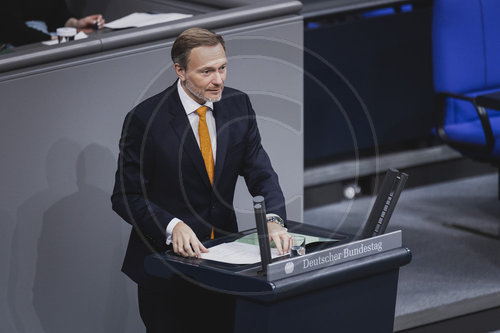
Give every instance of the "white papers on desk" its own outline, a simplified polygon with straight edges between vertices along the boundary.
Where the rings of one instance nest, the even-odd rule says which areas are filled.
[[[261,262],[259,245],[236,242],[223,243],[209,248],[209,253],[201,253],[201,258],[232,264],[252,264]],[[271,255],[273,259],[280,256],[276,248],[271,248]]]
[[[87,33],[86,35],[82,30],[75,35],[75,40],[77,40],[84,39],[88,37]],[[45,45],[52,45],[59,44],[58,39],[53,39],[55,40],[42,41],[41,43]]]
[[[112,29],[119,29],[135,27],[139,27],[172,21],[192,16],[191,14],[169,13],[149,14],[151,13],[138,13],[136,12],[111,22],[105,24],[104,27]]]

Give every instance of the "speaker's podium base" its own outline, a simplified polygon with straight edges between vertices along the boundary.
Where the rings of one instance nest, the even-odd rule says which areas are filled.
[[[149,274],[167,279],[175,274],[180,274],[205,287],[234,295],[236,307],[234,332],[393,332],[393,327],[399,268],[411,261],[410,251],[394,242],[395,237],[401,239],[401,234],[393,233],[351,243],[352,236],[342,234],[332,235],[330,231],[312,226],[288,221],[289,231],[317,236],[336,237],[339,241],[328,248],[316,248],[316,252],[308,253],[303,257],[274,259],[266,276],[262,275],[260,264],[248,265],[233,265],[201,259],[180,257],[168,252],[149,256],[144,263]],[[232,236],[211,241],[207,246],[234,240],[250,232],[246,231]],[[374,245],[379,244],[382,249],[373,250]],[[358,248],[360,256],[351,254]]]

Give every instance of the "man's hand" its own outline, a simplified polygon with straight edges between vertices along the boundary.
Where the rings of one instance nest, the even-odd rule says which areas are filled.
[[[185,257],[200,257],[200,252],[209,252],[198,239],[196,235],[193,231],[188,225],[183,222],[179,222],[174,228],[172,232],[172,241],[173,249],[175,253]]]
[[[272,222],[267,223],[268,226],[269,240],[274,242],[277,248],[280,255],[290,252],[290,242],[291,236],[288,234],[287,229],[276,223]]]
[[[101,14],[94,14],[96,15],[91,15],[80,19],[79,18],[77,27],[78,31],[82,31],[87,34],[93,31],[94,30],[102,29],[104,27],[105,21]]]
[[[100,13],[95,15],[91,15],[80,19],[73,18],[69,18],[65,24],[66,27],[76,27],[78,32],[82,31],[87,34],[95,30],[104,28],[105,20]]]

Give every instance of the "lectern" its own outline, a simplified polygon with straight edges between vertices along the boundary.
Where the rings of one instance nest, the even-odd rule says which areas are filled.
[[[401,232],[399,231],[352,242],[352,236],[338,233],[332,235],[330,230],[288,220],[289,232],[337,239],[325,244],[315,244],[307,249],[308,253],[304,256],[291,258],[286,256],[271,260],[266,276],[262,274],[261,263],[243,265],[229,264],[197,258],[183,258],[169,252],[149,256],[145,262],[147,272],[154,276],[168,278],[175,274],[184,275],[202,286],[234,295],[236,304],[234,332],[307,332],[311,330],[318,332],[393,332],[394,315],[399,268],[411,260],[410,250],[401,246]],[[221,243],[234,241],[256,230],[249,230],[244,232],[207,242],[205,246],[210,247]]]

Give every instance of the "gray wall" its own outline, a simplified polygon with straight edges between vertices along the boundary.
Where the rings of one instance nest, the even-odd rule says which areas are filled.
[[[0,188],[0,332],[144,332],[137,310],[135,285],[119,272],[130,227],[111,211],[109,198],[112,188],[122,122],[126,113],[140,101],[160,91],[173,82],[175,76],[170,64],[169,55],[172,40],[65,61],[42,67],[1,74],[0,79],[1,121],[0,138]],[[289,218],[302,221],[303,170],[302,105],[302,20],[296,16],[253,25],[222,30],[228,44],[229,74],[227,85],[244,90],[249,94],[257,113],[264,144],[278,173],[286,196]],[[249,195],[240,180],[235,202],[241,229],[253,227]]]

